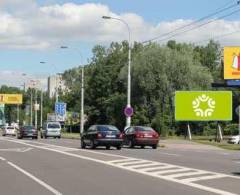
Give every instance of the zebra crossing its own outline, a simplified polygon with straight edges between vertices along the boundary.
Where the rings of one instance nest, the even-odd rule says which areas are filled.
[[[137,172],[155,175],[156,176],[162,176],[168,178],[176,179],[183,182],[196,182],[202,180],[216,179],[220,178],[229,177],[237,179],[239,179],[239,177],[234,176],[225,174],[217,173],[209,171],[202,170],[191,168],[181,166],[173,165],[167,163],[163,163],[145,160],[130,158],[125,158],[127,159],[123,159],[108,161],[108,163],[109,163],[120,168],[131,170]]]
[[[107,162],[112,166],[127,170],[146,175],[182,184],[201,189],[215,194],[230,195],[235,195],[237,194],[226,191],[206,186],[198,183],[200,181],[207,181],[217,179],[225,178],[229,178],[240,179],[239,177],[225,174],[208,171],[197,169],[165,163],[157,162],[146,160],[131,158],[124,159],[118,159]]]

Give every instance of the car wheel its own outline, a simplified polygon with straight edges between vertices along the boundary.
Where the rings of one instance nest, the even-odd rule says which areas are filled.
[[[1,135],[4,136],[5,136],[5,134]]]
[[[152,146],[153,149],[157,149],[157,145],[158,144]]]
[[[60,137],[62,136],[58,136],[58,139],[62,138]]]
[[[122,147],[121,146],[117,146],[116,148],[117,150],[121,150]]]
[[[144,149],[146,147],[143,145],[142,144],[141,149]]]
[[[134,148],[134,145],[132,140],[129,140],[128,146],[130,147],[128,148]]]
[[[110,146],[106,146],[106,149],[109,150],[110,148]]]
[[[84,149],[86,148],[86,145],[82,139],[81,141],[81,148]]]
[[[91,140],[90,143],[90,147],[91,149],[95,149],[96,147],[93,140]]]

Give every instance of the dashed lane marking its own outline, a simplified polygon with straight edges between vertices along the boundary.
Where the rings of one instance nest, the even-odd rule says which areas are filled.
[[[161,179],[169,181],[174,182],[188,186],[217,194],[226,195],[237,195],[234,193],[223,190],[218,189],[211,187],[205,186],[201,184],[193,183],[198,181],[223,178],[229,178],[240,179],[239,177],[230,175],[196,169],[164,163],[163,163],[141,159],[125,157],[120,155],[111,155],[119,158],[117,159],[108,161],[104,160],[100,160],[96,158],[88,157],[83,155],[71,153],[65,151],[61,151],[58,147],[37,146],[32,143],[26,143],[22,141],[6,139],[8,141],[17,143],[41,149],[55,152],[69,156],[91,161],[107,165],[129,171]],[[140,163],[144,163],[145,167],[137,169],[136,166],[137,161],[142,165],[144,165]],[[186,175],[188,171],[189,178],[179,178],[182,176]],[[93,153],[100,154],[105,154],[96,151]],[[153,163],[158,167],[151,167]],[[208,174],[208,176],[203,176],[204,173]],[[189,171],[192,171],[192,174],[190,175]],[[88,150],[84,150],[84,152],[88,152]],[[145,168],[148,166],[149,164],[149,168]],[[197,171],[200,174],[196,174]],[[179,173],[182,171],[184,173]],[[168,173],[169,175],[164,175]],[[81,151],[83,150],[78,150]]]

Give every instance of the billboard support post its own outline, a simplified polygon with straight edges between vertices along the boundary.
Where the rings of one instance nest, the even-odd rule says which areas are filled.
[[[223,139],[222,130],[220,125],[218,121],[217,125],[218,131],[218,137],[220,139],[218,139],[220,143]]]
[[[191,129],[189,123],[187,123],[187,127],[189,140],[192,140],[191,131]]]

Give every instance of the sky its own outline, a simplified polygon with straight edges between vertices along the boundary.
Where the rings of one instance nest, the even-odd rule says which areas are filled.
[[[108,46],[111,41],[118,41],[127,40],[128,36],[126,26],[118,21],[114,20],[104,20],[100,17],[104,15],[120,18],[126,21],[131,29],[132,41],[144,41],[163,34],[180,27],[195,21],[202,17],[214,12],[219,8],[224,8],[229,6],[235,4],[233,8],[204,20],[209,24],[175,37],[176,41],[183,42],[189,42],[199,44],[206,44],[206,41],[213,37],[220,37],[219,41],[222,46],[240,45],[240,5],[237,5],[237,0],[203,0],[199,1],[187,0],[170,0],[166,1],[162,0],[94,0],[90,1],[82,0],[0,0],[0,84],[13,85],[19,87],[25,82],[31,79],[39,79],[45,86],[47,76],[63,72],[68,69],[87,63],[91,58],[92,54],[91,50],[97,44]],[[239,9],[239,11],[228,17],[220,19],[220,17],[231,13]],[[68,46],[68,49],[61,49],[60,46]],[[221,37],[225,34],[232,34],[227,36]],[[165,43],[165,41],[160,41],[160,43]],[[46,62],[44,64],[40,63],[42,61]]]

